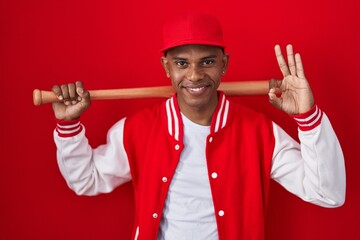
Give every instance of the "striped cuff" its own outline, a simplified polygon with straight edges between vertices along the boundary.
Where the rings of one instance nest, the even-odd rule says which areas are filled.
[[[297,123],[299,127],[300,130],[304,131],[308,131],[313,129],[320,125],[322,117],[322,112],[318,107],[317,105],[314,105],[308,112],[300,114],[294,115],[292,115],[292,116]]]
[[[58,136],[63,137],[72,137],[80,133],[81,132],[83,127],[82,126],[79,119],[74,119],[76,120],[57,120],[56,132],[58,133]]]

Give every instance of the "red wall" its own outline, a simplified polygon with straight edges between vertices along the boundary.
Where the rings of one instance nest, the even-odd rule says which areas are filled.
[[[199,9],[216,14],[223,23],[225,35],[231,57],[230,68],[224,81],[268,79],[272,77],[281,78],[273,51],[273,45],[292,43],[297,51],[301,52],[306,73],[313,89],[318,104],[329,116],[341,142],[346,157],[347,177],[347,200],[343,207],[336,209],[325,209],[301,201],[273,182],[267,226],[267,239],[359,239],[360,194],[358,173],[359,165],[359,86],[360,26],[359,22],[360,4],[358,0],[297,1],[277,0],[241,1],[235,0],[181,1],[147,0],[133,1],[101,1],[0,0],[0,48],[1,112],[0,209],[0,239],[129,239],[133,217],[133,200],[131,183],[119,188],[110,194],[93,197],[78,197],[68,189],[57,168],[52,133],[55,123],[50,105],[38,107],[32,106],[32,92],[34,88],[50,89],[53,85],[81,79],[89,89],[165,85],[169,83],[161,68],[160,61],[161,23],[167,17],[188,8]],[[92,145],[96,146],[104,142],[107,129],[119,119],[136,110],[160,100],[146,100],[94,101],[92,107],[83,116],[82,121],[88,126],[87,133]],[[289,117],[271,107],[264,97],[239,97],[235,100],[264,112],[289,131],[291,135],[296,136],[296,127]]]

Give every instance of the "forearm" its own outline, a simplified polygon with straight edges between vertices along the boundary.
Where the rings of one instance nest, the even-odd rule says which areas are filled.
[[[85,130],[83,129],[76,134],[66,135],[66,131],[59,132],[58,127],[54,132],[54,138],[57,148],[57,159],[60,170],[69,187],[79,195],[94,195],[102,193],[110,192],[119,185],[131,179],[128,161],[122,142],[124,120],[121,120],[109,130],[106,144],[94,149],[91,148],[85,135]]]
[[[305,200],[324,207],[334,207],[341,206],[345,199],[345,171],[343,154],[339,142],[327,117],[324,113],[319,119],[318,123],[315,127],[305,126],[300,127],[299,132],[300,145],[289,137],[282,129],[275,125],[274,132],[277,141],[274,153],[274,157],[272,169],[272,177],[291,192]]]
[[[305,177],[304,182],[307,186],[305,190],[309,191],[305,194],[311,197],[311,194],[318,194],[321,199],[328,201],[331,206],[339,206],[343,204],[345,199],[346,181],[344,158],[341,147],[329,120],[324,113],[321,123],[318,128],[311,131],[299,131],[299,138],[301,142],[301,150],[304,161],[304,165]],[[316,193],[312,193],[313,190]]]

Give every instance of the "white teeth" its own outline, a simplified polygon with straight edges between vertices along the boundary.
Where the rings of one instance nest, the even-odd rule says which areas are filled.
[[[201,88],[189,88],[191,91],[198,92],[202,90],[203,89],[205,88],[203,87],[199,87]]]

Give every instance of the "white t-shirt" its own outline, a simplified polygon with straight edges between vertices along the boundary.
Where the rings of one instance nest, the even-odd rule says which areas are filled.
[[[206,139],[210,132],[210,126],[203,126],[195,123],[182,115],[184,126],[184,148],[170,186],[163,212],[163,217],[161,221],[158,239],[185,240],[195,239],[198,240],[213,240],[218,239],[218,235],[209,180],[205,153]]]

